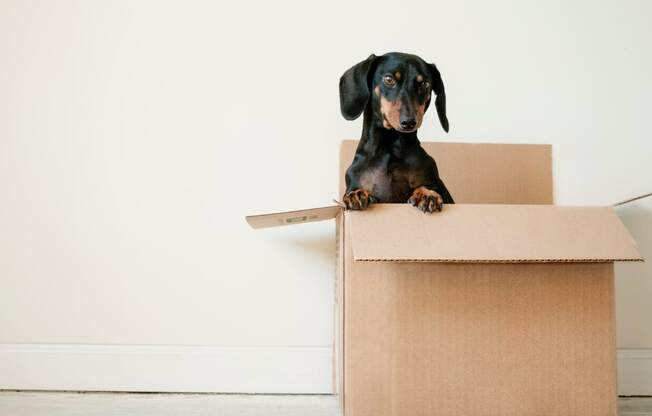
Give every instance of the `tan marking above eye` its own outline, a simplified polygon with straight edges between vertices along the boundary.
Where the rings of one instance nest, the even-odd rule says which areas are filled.
[[[401,73],[398,71],[397,70],[394,74],[394,77],[397,79],[395,80],[400,80],[401,78]]]
[[[419,82],[422,82],[424,79],[425,78],[421,75],[417,75],[416,79],[418,83]]]

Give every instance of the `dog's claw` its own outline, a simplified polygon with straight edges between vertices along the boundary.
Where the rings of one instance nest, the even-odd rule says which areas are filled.
[[[370,204],[375,203],[377,199],[371,195],[369,191],[362,189],[356,189],[351,191],[344,196],[342,201],[347,209],[356,210],[362,210],[368,208]]]
[[[438,212],[442,210],[443,206],[443,200],[441,196],[436,192],[432,190],[428,189],[424,187],[420,187],[415,189],[412,195],[408,200],[408,204],[409,203],[425,213]]]

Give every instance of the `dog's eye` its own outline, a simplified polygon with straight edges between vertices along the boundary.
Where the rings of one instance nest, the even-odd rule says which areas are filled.
[[[385,85],[389,86],[393,86],[396,84],[396,80],[393,76],[388,74],[383,77],[383,81]]]
[[[419,86],[421,89],[425,91],[426,90],[430,87],[430,83],[427,81],[423,81]]]

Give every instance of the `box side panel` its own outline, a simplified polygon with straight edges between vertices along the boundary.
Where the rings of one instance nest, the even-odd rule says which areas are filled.
[[[613,295],[613,265],[608,263],[584,264],[460,264],[352,262],[347,260],[345,334],[346,416],[387,415],[572,415],[585,416],[616,415],[615,333]]]
[[[336,218],[336,239],[337,245],[335,299],[335,318],[334,355],[334,364],[333,368],[334,374],[334,390],[338,395],[340,405],[343,409],[344,401],[344,326],[345,321],[344,316],[344,294],[345,260],[345,243],[344,214],[342,211]]]
[[[428,142],[421,141],[422,146],[436,161],[441,177],[457,203],[535,204],[553,204],[553,199],[551,145],[527,144],[487,144]],[[340,154],[340,192],[338,198],[345,192],[344,173],[353,160],[358,141],[347,140],[342,142]]]

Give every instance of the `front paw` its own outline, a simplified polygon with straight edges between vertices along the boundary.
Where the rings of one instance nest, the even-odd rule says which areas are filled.
[[[358,210],[365,209],[372,203],[376,202],[376,199],[372,196],[370,192],[364,189],[356,189],[347,193],[343,198],[343,202],[346,208],[347,209]]]
[[[425,213],[431,213],[437,211],[441,211],[443,207],[443,200],[441,196],[436,192],[432,190],[428,189],[424,187],[417,187],[414,191],[408,202],[419,209]]]

